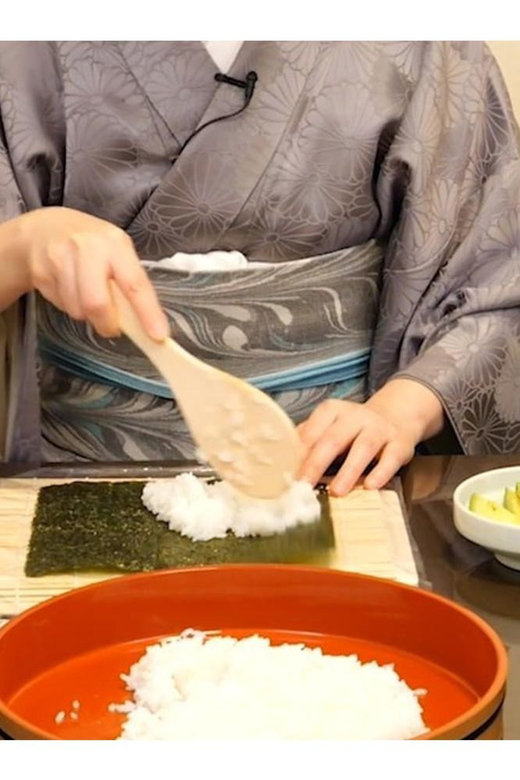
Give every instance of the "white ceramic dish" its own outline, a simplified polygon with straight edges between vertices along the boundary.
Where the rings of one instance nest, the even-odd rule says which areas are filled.
[[[502,503],[506,486],[513,489],[520,480],[520,465],[481,473],[470,478],[461,483],[455,490],[453,499],[454,507],[454,522],[459,533],[469,540],[493,552],[498,561],[504,565],[520,571],[520,526],[489,520],[480,516],[469,510],[469,501],[472,494],[477,493],[489,499]]]

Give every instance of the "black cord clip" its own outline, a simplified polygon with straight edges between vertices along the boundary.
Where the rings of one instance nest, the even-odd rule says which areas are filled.
[[[253,95],[258,76],[255,71],[250,71],[246,76],[246,80],[240,80],[222,73],[217,73],[214,78],[218,83],[225,83],[245,90],[246,105],[248,105]]]
[[[241,88],[245,90],[245,98],[244,105],[238,110],[229,114],[215,118],[205,123],[192,133],[177,152],[174,159],[178,158],[181,152],[185,149],[187,145],[197,134],[210,125],[220,121],[235,117],[242,113],[248,106],[252,99],[256,83],[259,77],[255,71],[250,71],[246,76],[245,80],[239,80],[221,73],[217,73],[214,78],[217,82],[224,83]]]

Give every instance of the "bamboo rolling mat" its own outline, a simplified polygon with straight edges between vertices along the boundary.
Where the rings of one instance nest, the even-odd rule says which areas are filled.
[[[331,513],[337,545],[325,565],[333,568],[391,579],[414,585],[418,585],[418,575],[398,494],[394,490],[368,491],[358,489],[342,499],[330,498]],[[75,481],[71,478],[0,479],[0,618],[16,615],[40,602],[78,587],[125,575],[100,572],[53,575],[28,579],[23,572],[39,490],[44,486]]]

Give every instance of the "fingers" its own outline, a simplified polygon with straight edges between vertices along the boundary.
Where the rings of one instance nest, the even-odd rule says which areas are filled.
[[[335,420],[342,407],[342,402],[331,399],[320,404],[311,414],[309,418],[298,426],[298,432],[303,443],[308,449],[312,447]]]
[[[360,433],[353,443],[343,465],[334,479],[330,484],[329,490],[332,495],[341,496],[349,492],[355,485],[371,462],[378,456],[385,444],[384,434],[378,432],[373,428],[367,428]]]
[[[366,478],[363,485],[368,489],[381,489],[392,479],[402,466],[409,462],[413,458],[414,452],[414,448],[401,442],[390,442],[384,449],[381,455],[378,463]]]
[[[77,279],[77,271],[76,254],[71,247],[62,246],[57,249],[54,256],[55,262],[59,262],[59,272],[55,275],[57,292],[59,299],[59,307],[64,311],[72,318],[78,320],[82,319],[82,305],[80,301]],[[49,255],[53,256],[52,251]]]
[[[110,263],[109,259],[110,245],[102,235],[90,234],[71,237],[71,242],[74,247],[74,262],[68,264],[69,268],[65,268],[65,263],[60,270],[60,276],[69,272],[70,265],[74,265],[77,292],[81,319],[86,319],[100,335],[108,338],[119,335],[120,331],[116,311],[108,287],[108,279],[110,271]]]
[[[113,337],[120,334],[117,314],[109,288],[109,279],[114,279],[135,310],[146,332],[154,339],[163,340],[169,333],[168,320],[161,308],[155,291],[136,253],[131,240],[121,230],[110,225],[100,228],[96,220],[96,229],[89,232],[71,232],[66,239],[50,245],[45,259],[36,266],[41,278],[38,288],[46,298],[74,318],[88,320],[99,334],[106,337]]]
[[[112,338],[120,335],[121,331],[119,327],[117,312],[108,288],[108,266],[101,260],[97,260],[88,264],[84,262],[78,262],[77,277],[80,301],[83,315],[101,336]]]
[[[134,262],[123,263],[119,262],[114,264],[113,278],[134,308],[145,330],[150,337],[160,341],[166,338],[169,334],[169,326],[167,318],[161,308],[155,291],[145,271],[140,264],[136,255]]]
[[[71,256],[69,247],[68,249],[65,243],[55,246],[51,246],[49,250],[48,256],[38,257],[32,261],[31,273],[32,285],[42,296],[62,311],[64,307],[58,284],[59,271],[61,264],[69,262]]]
[[[340,417],[336,417],[326,428],[326,425],[330,418],[330,412],[324,408],[322,425],[316,420],[312,431],[314,444],[309,447],[299,472],[299,477],[315,485],[333,461],[349,447],[359,433],[362,422],[357,415],[342,414]]]
[[[366,405],[337,400],[325,402],[318,407],[304,424],[299,426],[299,433],[307,451],[299,472],[299,479],[305,479],[315,485],[335,459],[348,450],[344,463],[328,487],[331,495],[344,496],[358,483],[372,462],[377,461],[376,465],[364,480],[364,486],[369,489],[380,489],[396,474],[399,469],[413,457],[414,449],[411,437],[399,427],[389,422],[385,416],[370,409]]]

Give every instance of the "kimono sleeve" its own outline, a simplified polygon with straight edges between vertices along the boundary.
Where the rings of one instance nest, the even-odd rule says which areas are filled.
[[[36,375],[36,356],[34,303],[31,296],[25,296],[0,315],[0,459],[37,465],[39,461],[39,405]],[[0,140],[0,221],[4,222],[20,215],[26,210],[15,179],[6,147]]]
[[[43,42],[17,43],[0,43],[0,223],[15,218],[30,209],[59,203],[62,191],[64,134],[56,50],[55,44]],[[40,456],[40,432],[39,395],[37,379],[35,309],[33,295],[27,295],[0,316],[0,460],[37,466]]]
[[[381,314],[375,339],[371,370],[373,390],[393,376],[408,377],[426,385],[439,397],[463,451],[469,454],[520,452],[520,167],[518,130],[499,68],[485,45],[476,43],[434,43],[426,46],[420,76],[381,173],[378,188],[382,214],[382,232],[388,229],[389,241],[385,262]]]

